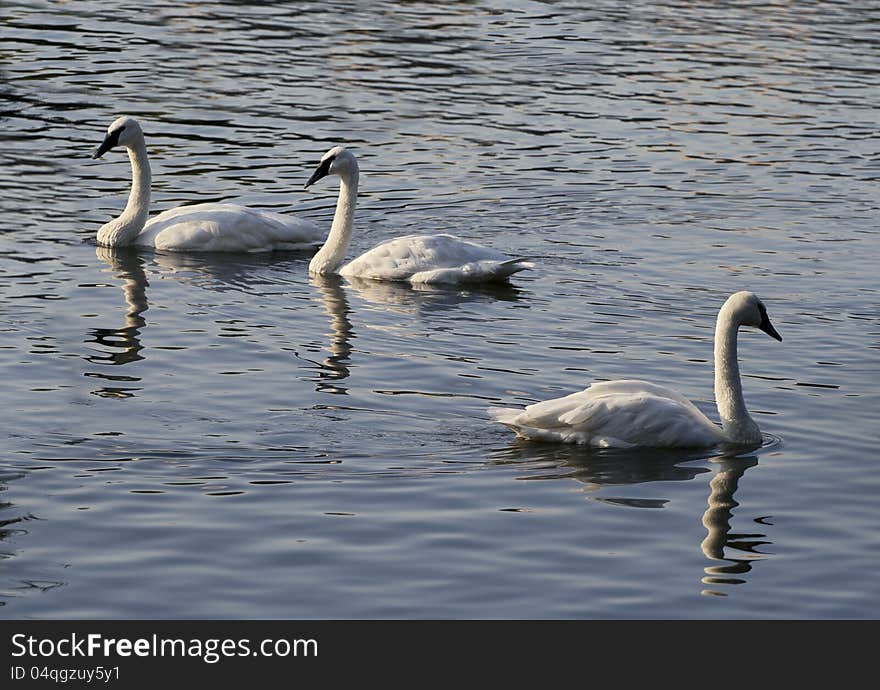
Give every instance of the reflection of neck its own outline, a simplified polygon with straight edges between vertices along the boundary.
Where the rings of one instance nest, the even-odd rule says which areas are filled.
[[[331,354],[324,362],[324,367],[332,372],[332,378],[339,379],[345,378],[350,374],[347,365],[352,349],[350,341],[353,335],[352,325],[348,318],[349,308],[345,292],[336,276],[315,276],[313,281],[322,293],[325,312],[332,318],[330,322],[332,330],[329,350]]]
[[[124,277],[125,281],[123,288],[126,302],[128,306],[125,317],[127,327],[140,328],[144,326],[146,322],[142,315],[148,308],[145,288],[148,284],[145,275],[142,270],[138,276],[129,275]]]
[[[312,259],[309,266],[309,271],[314,274],[331,274],[336,273],[344,258],[351,239],[353,220],[357,198],[359,173],[356,162],[352,161],[352,168],[340,177],[340,189],[333,221],[330,232],[325,243]]]
[[[761,436],[757,425],[749,415],[743,395],[737,356],[737,339],[739,323],[725,306],[719,313],[716,327],[714,347],[715,373],[714,389],[717,407],[725,435],[730,442],[747,444],[760,442]]]
[[[127,148],[132,170],[132,184],[127,204],[123,212],[119,217],[103,226],[98,232],[97,241],[102,245],[112,247],[130,245],[145,226],[149,214],[151,179],[151,172],[144,141],[140,140]]]
[[[732,510],[739,505],[733,497],[738,485],[738,480],[744,471],[726,470],[718,472],[710,483],[711,492],[708,500],[708,507],[703,516],[702,523],[708,534],[701,544],[702,551],[709,559],[720,560],[724,558],[724,548],[727,542],[727,535],[730,530],[730,520],[732,516]]]
[[[148,285],[142,259],[138,254],[121,249],[98,247],[95,252],[99,258],[106,262],[117,277],[123,280],[123,290],[126,304],[125,323],[124,327],[113,329],[99,328],[92,331],[94,341],[108,348],[109,354],[88,360],[120,365],[143,359],[140,352],[143,348],[139,339],[140,331],[146,324],[143,314],[148,308],[146,289]]]
[[[116,276],[124,281],[122,287],[127,308],[125,314],[126,328],[139,328],[145,326],[145,321],[141,314],[149,309],[146,293],[146,289],[149,285],[144,267],[142,258],[129,250],[117,250],[99,246],[96,250],[96,256],[107,263],[112,270],[116,272]]]
[[[701,549],[706,556],[714,560],[724,559],[724,551],[727,541],[733,509],[739,505],[734,499],[734,495],[738,488],[738,482],[747,469],[757,465],[758,460],[753,456],[724,460],[722,466],[710,482],[710,494],[708,498],[708,506],[702,517],[702,523],[708,532],[701,544]]]

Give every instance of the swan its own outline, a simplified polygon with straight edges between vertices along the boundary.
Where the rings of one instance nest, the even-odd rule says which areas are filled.
[[[582,444],[597,447],[707,447],[722,444],[751,445],[760,444],[762,439],[758,426],[747,411],[743,396],[737,357],[737,334],[740,326],[755,326],[777,340],[783,340],[769,320],[764,304],[752,292],[742,291],[730,296],[719,310],[716,326],[714,348],[715,379],[714,383],[716,403],[722,424],[718,426],[708,419],[695,405],[673,389],[641,380],[619,380],[595,383],[580,392],[530,405],[522,409],[490,408],[489,412],[495,420],[513,429],[520,438]]]
[[[359,167],[355,156],[342,146],[336,146],[325,153],[321,159],[320,164],[306,184],[307,188],[327,175],[337,175],[340,179],[340,190],[332,225],[325,243],[313,257],[309,266],[310,273],[319,275],[338,274],[348,278],[364,278],[376,280],[408,282],[412,284],[456,284],[506,280],[511,274],[534,266],[522,258],[512,258],[499,251],[462,240],[450,235],[410,235],[389,240],[360,255],[340,269],[352,236],[352,229],[358,189]]]
[[[117,146],[126,147],[131,164],[133,179],[128,201],[123,214],[98,229],[97,242],[106,248],[132,245],[170,251],[230,252],[263,252],[275,250],[298,250],[316,246],[323,240],[323,234],[315,223],[272,212],[259,211],[235,204],[211,203],[183,206],[167,210],[148,220],[150,200],[151,173],[143,132],[139,123],[133,117],[123,116],[111,123],[104,139],[91,158],[96,159]]]

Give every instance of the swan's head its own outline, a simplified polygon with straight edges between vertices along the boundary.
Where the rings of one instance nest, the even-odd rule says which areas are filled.
[[[730,296],[722,307],[722,311],[727,311],[742,325],[752,326],[758,328],[778,341],[782,341],[782,338],[769,320],[766,308],[761,300],[753,293],[746,291],[741,291]]]
[[[109,150],[118,146],[130,147],[143,140],[143,133],[139,124],[134,118],[127,116],[122,116],[114,121],[107,129],[107,133],[103,141],[95,151],[92,157],[94,159],[99,158]]]
[[[326,152],[322,157],[318,167],[309,179],[305,186],[307,188],[319,180],[329,175],[337,175],[343,177],[349,177],[358,172],[358,165],[355,156],[349,151],[342,146],[335,146]]]

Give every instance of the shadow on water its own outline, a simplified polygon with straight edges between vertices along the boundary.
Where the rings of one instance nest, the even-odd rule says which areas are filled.
[[[10,482],[24,478],[26,473],[18,471],[0,469],[0,566],[6,561],[19,555],[12,542],[27,535],[28,531],[23,526],[26,521],[36,519],[31,515],[15,513],[16,505],[10,501],[6,500],[1,497],[9,488]],[[34,576],[23,573],[17,573],[15,580],[0,580],[0,607],[5,606],[9,600],[34,590],[46,591],[64,585],[63,581],[45,579],[44,576]],[[0,573],[4,573],[4,569],[0,569]]]
[[[6,547],[9,539],[14,536],[26,534],[26,531],[17,526],[26,518],[10,514],[15,504],[0,498],[0,561],[14,557],[15,553]],[[7,491],[9,482],[24,477],[24,473],[5,471],[0,470],[0,494]]]
[[[711,586],[743,584],[755,561],[767,558],[769,554],[759,551],[760,546],[772,544],[763,532],[731,532],[731,521],[738,503],[734,498],[740,480],[747,470],[759,464],[754,448],[741,455],[723,452],[707,457],[705,451],[650,449],[627,450],[593,449],[570,445],[516,441],[513,445],[494,454],[494,464],[527,463],[538,470],[520,478],[526,480],[572,479],[584,484],[587,492],[597,492],[608,487],[675,481],[688,481],[715,469],[715,473],[709,483],[710,490],[702,521],[707,533],[699,547],[708,560],[723,563],[705,566],[702,584]],[[592,495],[591,501],[633,508],[663,508],[670,500],[665,498],[637,498]],[[703,595],[726,596],[718,587],[702,589]],[[753,523],[765,526],[770,525],[767,515],[753,518]]]

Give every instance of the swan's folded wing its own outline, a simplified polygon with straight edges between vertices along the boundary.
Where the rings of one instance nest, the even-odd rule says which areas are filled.
[[[340,271],[342,275],[376,279],[425,283],[446,283],[473,282],[500,279],[532,265],[522,260],[514,259],[497,250],[461,240],[453,236],[445,235],[413,235],[396,238],[382,243],[353,260]]]
[[[169,251],[215,251],[260,252],[264,251],[301,249],[313,246],[323,240],[323,234],[318,226],[311,221],[269,212],[263,212],[232,204],[199,204],[171,209],[160,214],[149,221],[136,240],[137,244],[150,246]]]
[[[259,215],[264,223],[264,231],[268,241],[274,243],[276,249],[298,249],[318,246],[326,240],[326,230],[313,221],[285,214],[263,211],[259,211]]]
[[[492,413],[497,420],[515,429],[518,434],[527,438],[576,442],[600,447],[641,446],[657,447],[674,446],[710,446],[720,441],[720,429],[709,420],[691,403],[673,390],[645,382],[633,381],[616,381],[603,384],[596,384],[578,393],[528,406],[516,415]]]

